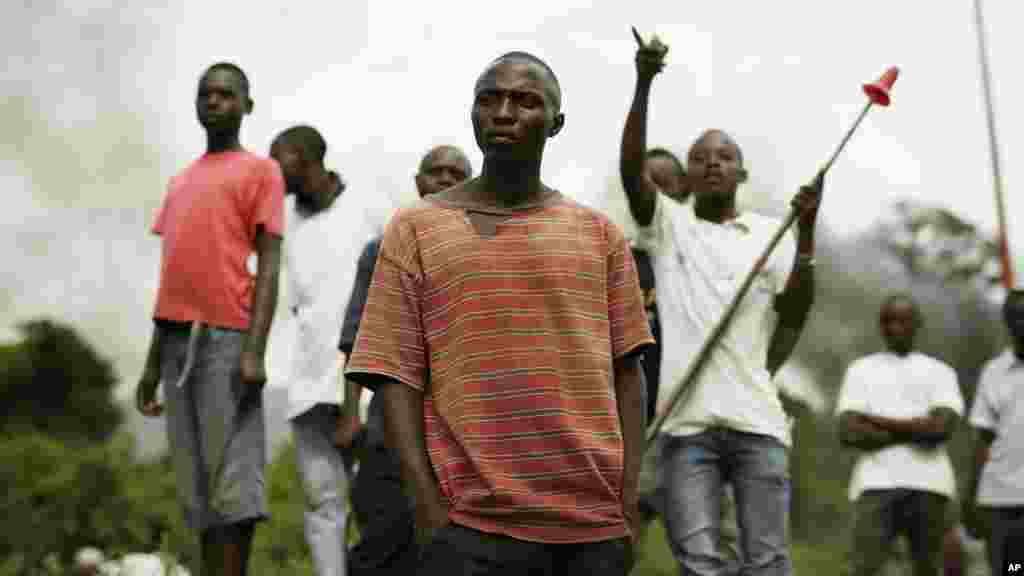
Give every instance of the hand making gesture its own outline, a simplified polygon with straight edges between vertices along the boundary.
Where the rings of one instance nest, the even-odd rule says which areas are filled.
[[[640,78],[648,80],[652,78],[662,70],[664,66],[664,58],[668,51],[668,47],[654,34],[649,42],[644,42],[635,27],[631,29],[638,44],[638,48],[635,60],[638,74]]]

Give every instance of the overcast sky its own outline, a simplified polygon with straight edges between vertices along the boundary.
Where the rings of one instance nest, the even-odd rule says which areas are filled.
[[[657,33],[672,47],[651,99],[649,141],[682,152],[703,128],[730,130],[743,148],[753,180],[740,192],[748,206],[780,214],[794,191],[825,161],[865,101],[859,87],[893,65],[902,67],[890,108],[873,110],[830,175],[822,216],[831,228],[849,233],[870,224],[890,199],[908,197],[946,207],[991,231],[995,221],[972,0],[938,2],[846,1],[591,2],[523,0],[517,3],[376,1],[259,3],[185,0],[170,8],[81,0],[72,3],[36,2],[5,10],[0,45],[8,56],[8,69],[0,81],[5,138],[0,139],[0,180],[6,200],[0,221],[0,339],[12,338],[17,321],[46,314],[73,322],[115,363],[126,384],[134,384],[145,352],[158,268],[158,241],[146,232],[169,178],[203,150],[204,137],[194,117],[193,98],[199,72],[217,59],[236,61],[250,74],[256,107],[243,129],[243,144],[264,153],[275,133],[297,122],[319,126],[329,142],[328,160],[385,220],[394,204],[414,198],[412,175],[422,153],[433,144],[453,143],[467,149],[476,169],[481,165],[468,117],[474,79],[485,65],[504,50],[528,50],[546,59],[563,85],[567,127],[548,146],[543,172],[546,181],[583,202],[606,208],[622,223],[624,203],[614,184],[619,140],[633,90],[635,44],[628,26]],[[1024,200],[1013,199],[1024,112],[1010,104],[1024,99],[1024,82],[1011,66],[1024,45],[1015,28],[1024,15],[1022,3],[985,1],[1002,159],[1019,277],[1024,273]],[[282,358],[282,326],[276,330],[270,358]]]

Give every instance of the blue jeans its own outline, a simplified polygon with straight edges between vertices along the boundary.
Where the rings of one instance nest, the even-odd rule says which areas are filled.
[[[671,548],[684,576],[721,576],[735,573],[719,552],[723,483],[733,483],[741,554],[740,574],[746,576],[792,576],[792,567],[788,547],[788,516],[790,500],[790,480],[788,472],[788,449],[776,438],[713,426],[699,434],[687,436],[663,436],[659,438],[659,471],[664,492],[664,516]]]

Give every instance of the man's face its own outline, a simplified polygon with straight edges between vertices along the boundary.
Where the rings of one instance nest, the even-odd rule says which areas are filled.
[[[305,178],[305,167],[300,151],[293,146],[276,141],[271,148],[270,155],[280,165],[286,186],[286,194],[295,194],[299,201],[305,200],[304,182]]]
[[[446,147],[436,149],[430,153],[423,168],[416,176],[415,180],[420,197],[436,193],[451,187],[467,179],[470,171],[468,161],[458,150]]]
[[[880,316],[880,329],[888,349],[897,354],[906,356],[912,349],[918,325],[917,311],[913,303],[903,299],[893,299],[883,306]]]
[[[240,79],[231,69],[215,68],[206,73],[201,79],[197,90],[196,103],[197,115],[200,123],[208,133],[225,134],[239,131],[242,119],[250,111],[251,102],[242,87]]]
[[[712,131],[704,135],[691,147],[688,157],[688,170],[689,180],[697,199],[734,199],[738,184],[746,180],[746,173],[742,166],[738,147],[724,132]]]
[[[492,156],[507,158],[537,158],[541,155],[547,138],[554,135],[561,126],[561,114],[555,111],[553,80],[540,65],[525,60],[507,59],[496,63],[486,70],[477,82],[472,113],[472,121],[477,142],[485,157]]]
[[[656,155],[647,157],[644,167],[644,177],[648,179],[659,189],[664,193],[675,200],[681,202],[685,201],[689,194],[688,185],[680,176],[677,168],[672,160],[664,156]]]

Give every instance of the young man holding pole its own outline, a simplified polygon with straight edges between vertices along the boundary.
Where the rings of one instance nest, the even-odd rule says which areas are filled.
[[[561,90],[552,70],[535,56],[515,51],[495,59],[476,80],[472,117],[475,134],[485,159],[481,175],[400,211],[388,224],[347,376],[383,393],[388,443],[397,450],[404,478],[414,495],[417,537],[422,545],[419,573],[448,575],[549,574],[623,575],[628,569],[630,538],[636,519],[636,488],[643,442],[642,372],[638,355],[652,343],[632,257],[621,230],[601,213],[575,203],[540,181],[544,145],[562,129]]]
[[[731,326],[713,348],[706,368],[675,408],[660,402],[659,411],[670,410],[658,441],[659,470],[666,495],[664,513],[671,546],[684,574],[718,575],[728,568],[718,551],[720,520],[719,504],[724,482],[732,482],[736,501],[743,572],[749,574],[792,574],[788,545],[789,476],[788,467],[789,426],[772,375],[781,367],[799,336],[813,300],[814,228],[823,178],[817,178],[814,185],[802,188],[793,203],[799,214],[797,246],[787,237],[757,276],[751,291],[742,302]],[[666,200],[655,184],[643,176],[648,100],[653,77],[662,69],[666,48],[642,43],[636,56],[637,86],[623,134],[620,169],[631,213],[638,226],[638,245],[650,253],[654,262],[663,341],[660,395],[670,398],[685,370],[739,288],[742,280],[778,228],[772,220],[736,210],[736,190],[746,177],[741,150],[724,131],[706,131],[692,146],[688,155],[689,178],[694,197],[693,208]]]
[[[265,351],[277,299],[283,215],[284,182],[278,163],[244,150],[238,140],[242,121],[253,109],[247,76],[233,63],[217,63],[207,69],[200,79],[195,103],[198,120],[206,131],[207,151],[172,180],[153,228],[162,239],[160,283],[154,314],[154,331],[136,397],[137,409],[153,418],[164,412],[155,395],[161,381],[166,400],[168,442],[176,473],[178,493],[189,527],[200,536],[203,574],[245,575],[255,524],[268,516],[264,476],[266,453],[262,389],[266,382]],[[255,279],[246,266],[254,251],[259,259]]]

